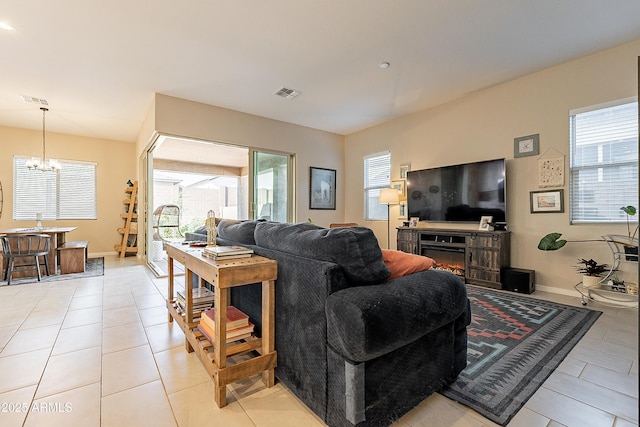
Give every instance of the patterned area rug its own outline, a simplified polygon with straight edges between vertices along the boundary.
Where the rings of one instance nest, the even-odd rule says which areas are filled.
[[[41,282],[51,282],[55,281],[100,276],[104,275],[104,257],[97,257],[95,258],[88,258],[85,267],[85,271],[86,272],[60,275],[59,268],[57,274],[48,276],[44,275],[43,274]],[[11,286],[21,284],[32,283],[37,282],[37,277],[30,277],[26,278],[17,278],[11,280]],[[0,280],[0,286],[7,286],[7,280],[2,281]],[[0,272],[0,279],[2,274]]]
[[[475,410],[487,418],[501,425],[506,425],[510,420],[561,362],[602,313],[598,311],[540,300],[515,293],[500,292],[467,284],[468,296],[471,302],[472,321],[468,328],[468,365],[455,382],[441,393]]]

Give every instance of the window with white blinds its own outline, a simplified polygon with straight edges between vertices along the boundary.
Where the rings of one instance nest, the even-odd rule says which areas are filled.
[[[638,207],[638,101],[630,102],[627,98],[626,102],[593,107],[570,112],[570,214],[572,223],[601,223],[626,221],[626,216],[620,207],[631,205]]]
[[[13,220],[36,220],[36,213],[41,213],[43,220],[82,219],[97,219],[96,168],[96,163],[59,160],[62,169],[58,172],[52,171],[29,170],[26,166],[26,162],[31,158],[18,156],[14,157]]]
[[[364,158],[364,216],[366,220],[388,220],[388,212],[387,205],[379,203],[380,188],[389,188],[390,184],[390,152],[385,152],[371,155]]]

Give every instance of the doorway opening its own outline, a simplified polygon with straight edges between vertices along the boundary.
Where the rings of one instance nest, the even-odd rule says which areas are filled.
[[[188,240],[206,239],[205,220],[211,210],[217,218],[241,220],[260,219],[281,222],[293,221],[294,217],[293,188],[294,154],[260,151],[250,148],[170,136],[160,135],[148,150],[146,160],[147,177],[146,206],[146,261],[157,276],[162,277],[168,274],[167,256],[164,248],[167,243],[154,228],[153,213],[162,205],[174,205],[178,207],[180,229],[178,234]]]
[[[216,217],[228,219],[249,219],[248,184],[249,148],[161,135],[148,153],[147,166],[148,170],[147,207],[147,262],[154,272],[160,277],[168,275],[167,258],[164,241],[155,227],[153,213],[159,207],[165,205],[174,205],[179,208],[180,224],[180,235],[196,240],[202,235],[204,225],[209,211],[213,211]]]

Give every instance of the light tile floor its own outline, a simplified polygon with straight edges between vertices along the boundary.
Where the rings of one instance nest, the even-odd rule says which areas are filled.
[[[167,279],[156,279],[147,268],[132,257],[123,260],[107,257],[105,275],[100,277],[0,287],[0,406],[0,426],[81,426],[85,427],[188,426],[321,426],[325,425],[280,383],[269,389],[264,387],[257,376],[229,386],[227,407],[220,409],[213,403],[213,384],[194,353],[185,353],[183,333],[175,324],[168,324],[164,300]],[[509,426],[564,426],[625,427],[638,425],[638,310],[592,306],[605,312],[560,366],[511,421]],[[438,394],[434,394],[397,422],[395,426],[495,426],[473,411]],[[574,305],[580,305],[580,299],[537,291],[536,297]]]

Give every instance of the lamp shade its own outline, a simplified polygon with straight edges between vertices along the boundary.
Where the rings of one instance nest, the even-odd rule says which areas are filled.
[[[380,189],[379,203],[384,204],[399,204],[399,194],[397,189],[391,188]]]

